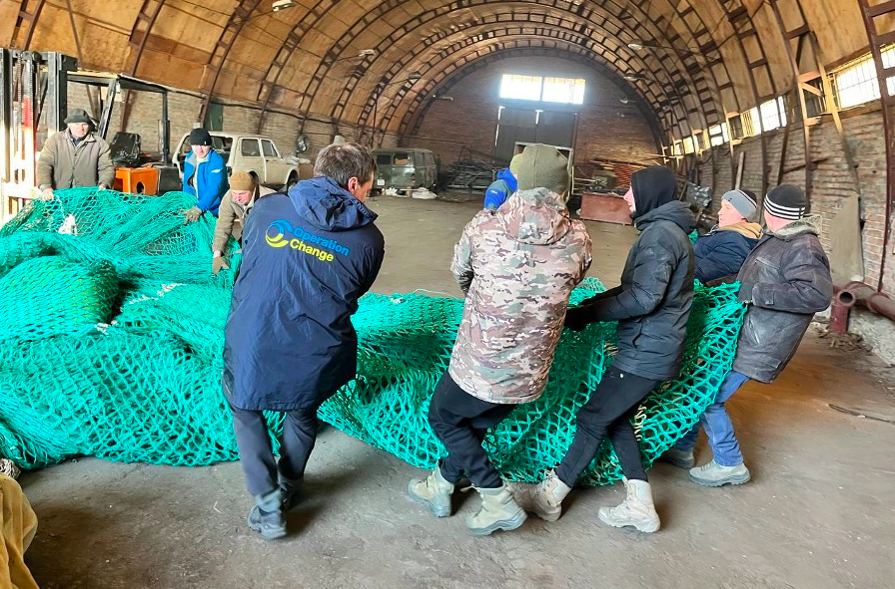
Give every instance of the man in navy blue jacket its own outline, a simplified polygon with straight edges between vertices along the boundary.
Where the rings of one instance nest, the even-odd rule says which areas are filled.
[[[718,216],[718,224],[706,235],[699,237],[694,246],[695,254],[695,277],[703,283],[730,276],[736,276],[750,252],[757,244],[761,235],[761,225],[750,221],[757,208],[754,194],[746,190],[735,189],[724,193]]]
[[[208,212],[217,217],[218,209],[223,197],[229,188],[226,164],[222,156],[212,148],[212,139],[210,134],[206,129],[196,128],[190,132],[189,139],[192,151],[184,161],[182,191],[197,198],[196,206],[182,212],[185,218],[185,223],[196,222],[203,213]]]
[[[369,150],[352,142],[325,147],[317,156],[314,178],[301,181],[285,193],[270,194],[257,202],[244,230],[242,267],[234,287],[231,311],[227,324],[224,356],[223,389],[233,415],[234,429],[248,489],[256,500],[248,518],[249,527],[269,540],[286,534],[283,510],[289,508],[315,443],[318,407],[356,375],[357,337],[350,318],[358,310],[358,299],[371,288],[384,258],[384,238],[374,223],[377,215],[363,204],[372,186],[376,166]],[[263,410],[286,412],[279,462],[274,459]]]

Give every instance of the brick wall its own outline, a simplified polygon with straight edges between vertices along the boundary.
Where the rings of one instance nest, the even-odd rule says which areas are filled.
[[[657,152],[655,142],[646,120],[633,104],[623,104],[618,100],[626,95],[609,80],[594,70],[573,62],[548,58],[508,58],[474,73],[460,81],[446,92],[455,99],[451,101],[437,100],[433,102],[415,136],[405,137],[401,145],[429,148],[440,156],[443,166],[455,161],[464,146],[490,155],[494,143],[498,109],[501,104],[499,90],[501,77],[505,73],[583,78],[587,81],[584,104],[580,106],[576,146],[576,163],[585,163],[594,158],[641,162]],[[536,108],[545,108],[542,103]]]

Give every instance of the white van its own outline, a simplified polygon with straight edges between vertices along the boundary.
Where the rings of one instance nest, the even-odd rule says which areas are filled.
[[[303,158],[284,158],[271,138],[258,135],[211,131],[212,146],[223,158],[227,165],[228,175],[240,171],[248,172],[256,178],[260,184],[277,190],[289,188],[299,180],[312,177],[314,172],[310,160]],[[191,151],[188,134],[184,134],[176,152],[176,162],[182,178],[184,161]]]

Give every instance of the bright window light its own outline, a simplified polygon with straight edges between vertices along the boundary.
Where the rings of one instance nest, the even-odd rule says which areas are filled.
[[[542,100],[546,102],[551,102],[569,104],[582,104],[584,99],[585,79],[553,78],[548,76],[544,81]]]
[[[880,98],[877,72],[871,55],[867,55],[833,74],[840,108],[846,108],[866,103]],[[895,66],[895,45],[884,50],[881,55],[884,67],[888,68]],[[887,82],[887,90],[890,95],[895,95],[895,77],[888,77]]]
[[[785,107],[783,97],[778,97],[777,99],[771,100],[764,103],[760,106],[760,112],[762,127],[762,131],[770,131],[786,125]],[[757,127],[754,131],[758,132]]]
[[[710,139],[710,143],[713,147],[722,145],[729,141],[727,123],[723,123],[722,124],[711,126],[708,131]]]
[[[759,119],[760,115],[758,107],[753,107],[753,108],[742,114],[741,117],[743,125],[743,133],[745,137],[754,136],[760,134]]]
[[[725,143],[723,138],[721,134],[720,125],[717,128],[717,133],[712,135],[712,132],[716,127],[710,128],[710,143],[713,147],[722,145]]]
[[[583,104],[585,85],[585,79],[576,79],[518,75],[514,74],[503,74],[501,82],[500,97],[506,99],[539,101],[568,104]]]
[[[685,154],[690,154],[694,153],[694,144],[692,135],[687,137],[683,138],[683,148]]]
[[[856,63],[834,74],[839,101],[839,108],[845,108],[856,106],[880,98],[876,72],[872,56],[868,56]]]
[[[888,68],[895,67],[895,45],[883,51],[881,55],[882,57],[883,67]],[[895,95],[895,76],[891,76],[887,78],[887,90],[889,95],[891,96]]]
[[[542,78],[538,76],[528,76],[508,74],[504,74],[501,81],[500,96],[501,98],[539,101],[541,96]]]

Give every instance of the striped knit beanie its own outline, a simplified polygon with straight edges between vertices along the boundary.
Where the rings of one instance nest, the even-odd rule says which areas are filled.
[[[800,219],[806,215],[808,211],[808,202],[806,196],[802,190],[798,186],[784,184],[772,189],[767,195],[764,201],[764,207],[767,213],[779,218],[790,220],[796,220]]]

